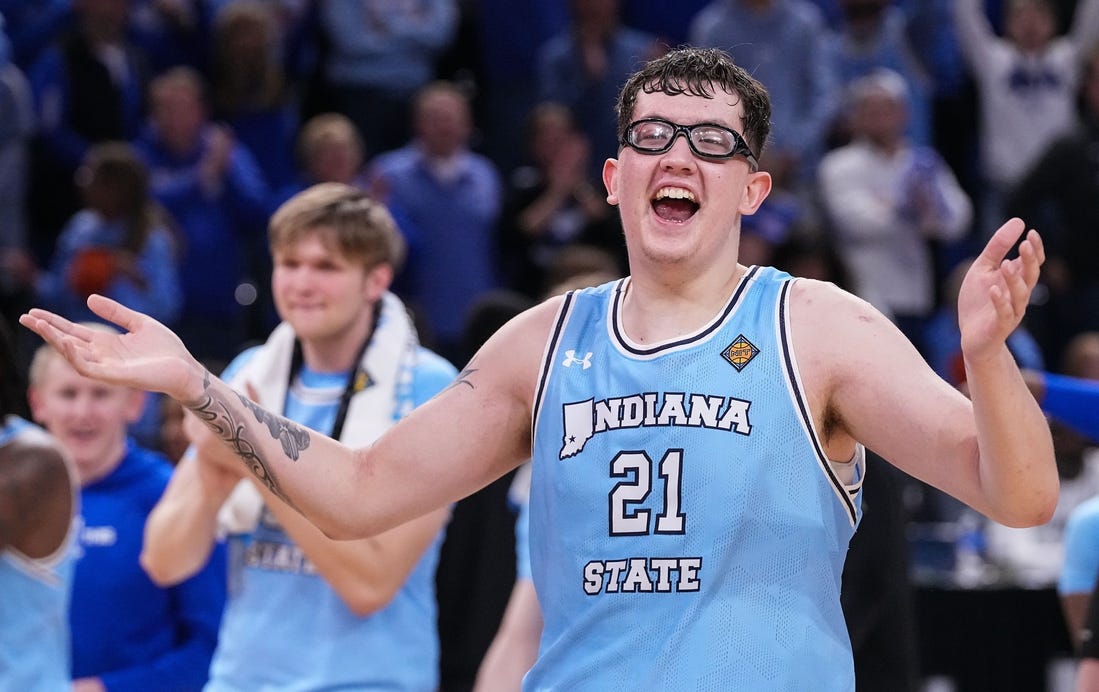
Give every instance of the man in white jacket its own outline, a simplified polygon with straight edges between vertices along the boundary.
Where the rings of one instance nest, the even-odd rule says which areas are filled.
[[[949,168],[933,148],[913,145],[905,136],[908,114],[907,86],[900,74],[882,69],[855,81],[850,88],[850,109],[854,137],[851,143],[828,152],[818,170],[820,194],[830,225],[834,229],[837,248],[852,274],[855,292],[890,317],[918,347],[921,343],[925,321],[935,309],[935,264],[929,240],[956,241],[970,230],[972,203]]]

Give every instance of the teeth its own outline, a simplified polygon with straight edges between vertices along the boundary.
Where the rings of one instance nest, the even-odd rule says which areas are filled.
[[[654,199],[657,200],[669,198],[672,199],[684,199],[692,202],[696,202],[694,194],[690,191],[682,188],[674,187],[664,187],[657,191]]]

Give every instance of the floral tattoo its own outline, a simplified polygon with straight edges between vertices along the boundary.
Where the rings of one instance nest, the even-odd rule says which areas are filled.
[[[186,405],[205,424],[232,447],[234,453],[243,460],[253,475],[275,495],[293,507],[293,503],[281,488],[271,467],[260,455],[257,446],[247,439],[247,427],[244,422],[237,419],[228,402],[218,399],[219,393],[210,391],[210,377],[208,371],[204,379],[204,396],[196,403]],[[240,401],[267,429],[271,436],[279,441],[287,458],[296,462],[300,457],[301,451],[309,447],[311,440],[309,433],[306,429],[282,417],[276,415],[260,407],[244,396],[236,394]]]

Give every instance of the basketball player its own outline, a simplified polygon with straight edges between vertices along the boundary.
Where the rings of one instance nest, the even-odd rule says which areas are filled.
[[[515,317],[485,344],[453,384],[369,447],[353,450],[258,407],[209,374],[167,328],[104,297],[92,296],[91,307],[130,333],[106,339],[45,311],[32,310],[21,322],[60,347],[79,369],[97,377],[162,391],[184,403],[220,435],[263,483],[335,538],[371,535],[474,492],[531,456],[530,536],[532,573],[545,620],[538,659],[524,681],[526,689],[785,689],[852,690],[852,654],[839,603],[839,582],[845,551],[859,518],[864,446],[1003,524],[1027,527],[1050,518],[1059,486],[1048,429],[1003,340],[1019,324],[1044,257],[1039,234],[1027,231],[1016,259],[1004,259],[1025,228],[1017,218],[999,228],[970,270],[959,296],[959,315],[971,400],[938,378],[896,328],[871,306],[836,287],[737,262],[740,218],[755,212],[772,187],[769,175],[755,166],[768,135],[769,101],[765,89],[717,49],[683,48],[651,62],[624,84],[618,105],[621,151],[603,166],[608,201],[620,207],[632,274],[625,279],[549,300]]]

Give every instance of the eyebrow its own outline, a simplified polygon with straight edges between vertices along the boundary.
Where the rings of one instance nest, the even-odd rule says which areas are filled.
[[[704,119],[693,122],[681,122],[669,116],[658,114],[647,114],[649,115],[636,114],[631,122],[648,119],[656,119],[665,120],[672,123],[690,127],[698,125],[714,125],[726,128],[742,134],[741,123],[732,124],[718,120],[712,119]]]

